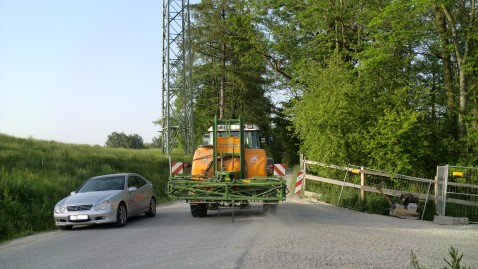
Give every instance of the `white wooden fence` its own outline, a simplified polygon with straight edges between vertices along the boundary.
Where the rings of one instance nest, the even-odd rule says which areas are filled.
[[[345,187],[360,189],[360,197],[363,198],[366,192],[380,193],[379,192],[376,186],[368,186],[366,178],[368,176],[376,176],[392,179],[399,179],[428,185],[428,192],[413,192],[406,190],[391,189],[382,187],[382,191],[387,195],[399,197],[402,194],[413,194],[424,200],[435,197],[430,192],[431,187],[435,182],[435,180],[415,177],[397,174],[391,174],[386,172],[373,170],[362,167],[346,167],[334,165],[330,165],[318,162],[302,159],[301,166],[305,172],[305,179],[307,180],[318,181]],[[350,183],[343,180],[332,179],[313,175],[307,173],[307,165],[314,165],[336,169],[360,175],[360,184]],[[314,195],[314,193],[306,191],[305,195]]]
[[[348,188],[356,189],[359,193],[361,200],[365,197],[367,192],[374,193],[379,193],[377,186],[378,181],[385,182],[385,186],[380,186],[385,195],[398,197],[404,194],[412,194],[417,196],[420,200],[425,201],[425,207],[429,199],[434,199],[437,214],[443,216],[463,217],[470,216],[470,221],[474,222],[478,222],[478,184],[472,184],[453,182],[453,177],[460,173],[466,175],[472,175],[471,170],[478,178],[478,168],[469,168],[463,172],[456,172],[458,168],[454,167],[454,172],[450,171],[443,175],[437,172],[438,177],[431,179],[422,178],[390,173],[351,165],[347,167],[322,163],[305,159],[301,155],[301,168],[305,173],[303,188],[304,195],[312,197],[318,194],[304,189],[308,181],[320,182],[339,186],[343,189]],[[342,171],[344,171],[343,178],[329,178],[321,176],[313,175],[308,172],[310,166],[317,166]],[[445,214],[445,207],[447,203],[455,205],[453,211],[448,210]],[[348,180],[351,176],[360,177],[360,181],[356,180]],[[393,182],[399,182],[402,187],[395,187]],[[462,210],[458,207],[461,205],[468,208]],[[440,167],[436,170],[441,171]]]

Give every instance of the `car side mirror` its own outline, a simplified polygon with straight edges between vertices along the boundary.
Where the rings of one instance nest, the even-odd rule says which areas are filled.
[[[129,192],[133,192],[137,190],[137,187],[136,187],[132,186],[134,187],[129,187],[128,191],[129,189]]]
[[[73,191],[69,194],[72,195],[76,194],[76,191]]]

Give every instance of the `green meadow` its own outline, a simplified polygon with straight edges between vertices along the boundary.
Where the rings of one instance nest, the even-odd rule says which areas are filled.
[[[58,201],[76,189],[87,179],[94,176],[113,173],[132,172],[140,174],[153,182],[160,203],[168,200],[165,190],[169,172],[167,157],[162,155],[161,150],[153,149],[134,150],[85,145],[65,144],[52,141],[43,141],[30,138],[24,139],[0,134],[0,242],[44,231],[56,229],[53,220],[53,208]],[[180,155],[171,157],[176,161],[185,161],[187,157]]]

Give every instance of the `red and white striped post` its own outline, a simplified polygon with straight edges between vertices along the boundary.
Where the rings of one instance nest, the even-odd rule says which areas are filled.
[[[286,165],[284,164],[274,164],[274,174],[272,175],[277,176],[285,176],[286,170]]]
[[[297,195],[301,195],[302,191],[302,187],[305,177],[305,172],[301,171],[300,171],[298,172],[297,173],[297,178],[295,188],[295,192],[293,192]]]
[[[183,167],[183,162],[171,162],[171,173],[174,174],[183,174],[183,170],[184,166]]]

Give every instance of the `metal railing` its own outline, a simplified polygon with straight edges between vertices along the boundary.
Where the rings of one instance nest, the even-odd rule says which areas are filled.
[[[470,222],[478,222],[478,168],[449,166],[437,166],[437,176],[433,179],[422,178],[390,173],[353,165],[344,166],[332,165],[308,160],[301,157],[301,168],[305,173],[304,193],[309,196],[313,196],[320,200],[341,206],[364,211],[366,207],[374,213],[387,214],[390,206],[380,193],[379,188],[392,200],[398,200],[401,195],[413,194],[419,198],[421,219],[427,214],[430,221],[435,213],[442,216],[467,217]],[[431,199],[435,203],[429,203]],[[371,205],[375,208],[370,209]]]

